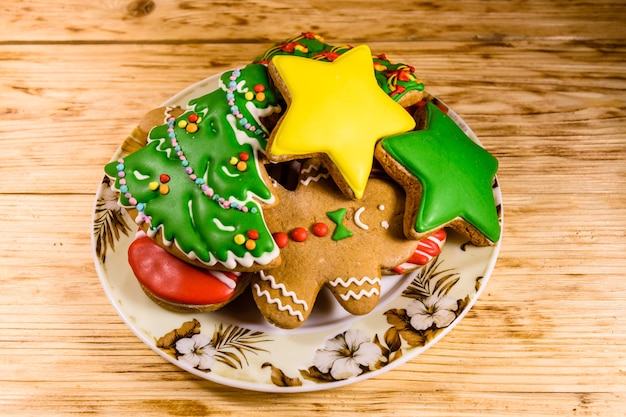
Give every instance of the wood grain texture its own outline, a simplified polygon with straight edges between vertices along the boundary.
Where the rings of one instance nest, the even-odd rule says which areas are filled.
[[[192,416],[325,415],[488,416],[620,416],[626,413],[626,81],[626,9],[622,2],[509,1],[405,2],[255,1],[241,4],[176,1],[97,1],[0,1],[0,141],[4,163],[0,164],[0,397],[1,415],[93,415]],[[500,162],[499,177],[504,197],[505,236],[494,274],[480,299],[462,322],[435,346],[399,368],[372,379],[335,390],[293,395],[246,392],[204,381],[164,361],[130,332],[108,301],[98,281],[91,256],[90,237],[94,195],[103,174],[102,167],[144,113],[192,83],[249,60],[272,42],[300,32],[312,28],[332,42],[368,42],[374,51],[414,65],[430,91],[443,99],[469,124]]]
[[[91,3],[87,6],[81,0],[71,0],[60,2],[45,0],[4,1],[0,12],[0,40],[7,42],[59,41],[82,42],[203,42],[232,44],[241,41],[274,41],[289,37],[304,30],[313,30],[324,36],[331,36],[344,42],[369,41],[373,39],[387,39],[394,42],[430,39],[445,40],[485,40],[506,38],[611,39],[618,41],[624,38],[623,17],[626,13],[626,6],[618,1],[602,0],[593,3],[543,0],[509,2],[470,0],[453,2],[413,1],[386,2],[367,0],[338,1],[310,0],[246,1],[235,5],[230,2],[206,2],[181,0],[169,1],[147,0],[109,0]]]

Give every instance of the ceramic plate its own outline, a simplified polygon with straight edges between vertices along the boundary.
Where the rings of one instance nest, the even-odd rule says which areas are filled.
[[[135,225],[129,215],[117,205],[117,198],[105,176],[97,191],[93,222],[92,244],[96,268],[106,294],[122,319],[139,338],[162,357],[179,367],[202,378],[232,387],[267,392],[302,392],[334,388],[380,375],[414,358],[433,345],[459,323],[480,295],[494,267],[500,246],[478,248],[468,243],[461,237],[451,232],[440,255],[422,269],[405,275],[384,277],[378,308],[366,316],[352,316],[342,310],[329,293],[321,292],[308,321],[296,330],[281,330],[267,324],[257,310],[248,291],[219,312],[186,314],[168,311],[154,304],[142,291],[127,262],[127,250],[134,237]],[[164,105],[186,105],[189,100],[215,90],[218,84],[218,75],[195,84],[168,100]],[[447,112],[467,134],[478,143],[476,136],[451,109]],[[502,201],[497,179],[494,183],[494,192],[499,215],[502,222]],[[121,147],[111,159],[116,161],[122,154]],[[435,98],[440,107],[445,105]]]

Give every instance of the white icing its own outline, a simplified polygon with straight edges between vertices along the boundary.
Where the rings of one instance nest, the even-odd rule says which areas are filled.
[[[276,298],[272,298],[267,290],[261,291],[260,286],[256,282],[253,286],[255,290],[258,297],[265,297],[269,304],[276,304],[277,308],[281,311],[288,311],[289,315],[297,317],[299,321],[304,321],[303,314],[299,311],[295,311],[291,305],[283,305],[280,299]]]
[[[369,291],[363,290],[361,290],[358,294],[351,290],[348,292],[344,294],[340,294],[340,297],[345,301],[349,300],[351,298],[355,298],[353,299],[357,300],[361,299],[364,296],[369,298],[375,294],[379,295],[380,293],[378,289],[379,288],[373,288]]]
[[[346,289],[349,285],[356,284],[357,286],[361,286],[366,282],[372,285],[381,284],[381,279],[377,277],[371,278],[365,276],[360,279],[354,277],[350,277],[347,281],[340,277],[339,277],[334,280],[328,283],[334,287],[340,285]]]
[[[230,288],[232,289],[236,287],[236,281],[225,273],[221,271],[211,271],[210,274],[226,285]],[[231,272],[237,276],[241,274],[238,272]]]
[[[309,185],[311,181],[318,182],[320,179],[325,178],[329,178],[330,174],[326,172],[327,173],[321,173],[315,176],[309,176],[305,178],[300,181],[303,185],[307,186]]]
[[[193,207],[193,199],[190,199],[188,202],[187,206],[188,206],[189,217],[191,221],[191,223],[194,229],[196,227],[195,223],[195,219]]]
[[[167,158],[170,158],[172,149],[168,144],[172,142],[167,138],[161,138],[155,139],[148,137],[147,139],[147,143],[158,142],[155,149],[159,152],[163,152],[166,154]],[[165,123],[167,123],[167,119],[171,116],[167,115],[165,118]],[[165,148],[162,147],[165,146]]]
[[[237,82],[236,91],[239,93],[244,94],[249,91],[247,87],[245,87],[246,81],[247,80],[243,79],[238,83]]]
[[[222,171],[228,176],[232,178],[236,178],[240,176],[240,174],[238,173],[234,173],[230,172],[230,171],[227,166],[223,165],[222,167]]]
[[[306,174],[310,173],[313,169],[318,170],[320,169],[321,163],[318,161],[313,161],[315,162],[310,162],[308,166],[304,167],[301,172],[302,174]]]
[[[381,225],[384,229],[388,229],[390,226],[388,222],[389,221],[383,221],[382,220]]]
[[[378,206],[378,209],[382,211],[385,210],[385,206],[382,204]]]
[[[428,238],[428,240],[435,242],[438,246],[440,250],[442,248],[445,241],[445,240],[440,239],[433,235]]]
[[[315,176],[308,176],[300,181],[303,185],[308,186],[311,181],[318,182],[321,178],[330,178],[330,173],[326,171],[318,173],[319,174]],[[314,170],[319,171],[322,166],[321,162],[317,161],[312,162],[307,166],[301,170],[301,175],[309,174]]]
[[[223,231],[231,232],[235,231],[235,227],[233,226],[227,226],[222,223],[218,218],[212,218],[213,221],[217,227],[219,229]]]
[[[432,235],[426,239],[435,243],[439,248],[441,250],[445,242],[445,240],[438,239],[436,236]],[[420,250],[420,246],[424,245],[420,242],[416,250],[415,249],[415,253],[421,255],[425,257],[430,261],[433,257],[433,256],[426,252]],[[417,265],[417,264],[408,261],[401,264],[397,267],[403,270]]]
[[[137,180],[145,180],[150,178],[150,176],[148,175],[143,174],[137,170],[135,170],[134,169],[133,174]]]
[[[356,210],[354,217],[354,221],[357,226],[364,230],[368,230],[369,226],[363,223],[360,218],[361,215],[365,209],[365,207],[360,207],[360,208]]]
[[[254,155],[250,156],[256,161],[258,161],[258,151],[260,147],[259,141],[251,137],[244,131],[241,128],[238,124],[238,119],[230,113],[226,117],[229,124],[235,133],[238,143],[242,145],[246,143],[252,146]],[[244,201],[238,201],[239,204],[243,205],[247,202],[255,199],[259,199],[265,203],[270,204],[275,203],[275,196],[273,195],[266,199],[264,199],[259,196],[248,191]],[[264,178],[264,174],[261,172],[260,167],[261,163],[256,163],[256,171],[259,178]],[[251,112],[254,116],[256,118],[258,114],[272,113],[272,111],[261,112],[258,108],[256,112]],[[225,173],[231,177],[238,176],[238,174],[234,175],[231,173],[227,172],[225,167],[222,167]]]
[[[287,297],[291,298],[294,303],[302,305],[305,311],[309,310],[308,309],[308,305],[305,301],[298,298],[295,292],[287,290],[286,286],[282,283],[277,283],[274,276],[270,275],[266,275],[264,271],[260,271],[260,278],[264,281],[269,282],[272,289],[280,290],[283,297]]]

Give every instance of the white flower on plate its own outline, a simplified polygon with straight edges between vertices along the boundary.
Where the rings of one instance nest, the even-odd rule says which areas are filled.
[[[327,340],[323,349],[318,349],[312,361],[315,367],[324,373],[329,373],[336,380],[346,379],[360,375],[363,371],[363,367],[367,368],[376,364],[382,354],[379,346],[371,342],[367,334],[360,330],[351,329],[336,336],[332,339]]]
[[[410,325],[417,330],[425,330],[429,328],[434,324],[438,328],[444,328],[451,324],[456,317],[457,302],[454,298],[447,296],[441,296],[431,295],[422,300],[415,300],[408,305],[406,309],[407,314],[410,318]]]
[[[103,208],[115,212],[120,212],[122,209],[118,202],[119,198],[115,192],[108,186],[103,186],[101,194],[101,200],[104,206]]]
[[[176,350],[181,354],[180,359],[181,359],[187,362],[195,368],[202,370],[209,370],[215,361],[215,357],[216,349],[212,346],[210,337],[201,333],[198,333],[189,338],[183,338],[178,340],[175,345]]]

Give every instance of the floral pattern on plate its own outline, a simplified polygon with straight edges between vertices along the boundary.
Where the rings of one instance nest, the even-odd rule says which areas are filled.
[[[299,329],[286,331],[275,328],[265,322],[255,308],[246,309],[246,303],[253,302],[245,293],[224,309],[213,313],[193,314],[175,313],[160,307],[147,298],[136,281],[127,261],[127,250],[134,237],[134,222],[126,212],[117,205],[117,199],[110,187],[110,181],[105,176],[97,192],[93,217],[92,246],[96,269],[105,293],[120,316],[136,336],[164,358],[182,369],[207,380],[238,388],[269,392],[302,392],[334,388],[379,375],[405,363],[433,345],[459,322],[478,298],[490,276],[496,261],[500,244],[493,247],[475,247],[456,234],[450,233],[441,254],[426,266],[403,276],[384,277],[379,307],[366,316],[351,316],[342,311],[325,308],[322,314],[314,315]],[[164,104],[169,105],[183,104],[194,97],[212,90],[217,86],[217,77],[211,77],[185,90]],[[499,217],[502,222],[502,196],[496,179],[494,189]],[[475,135],[451,109],[447,113],[477,142]],[[116,159],[128,151],[120,148],[111,160]],[[321,293],[316,306],[324,301]]]

